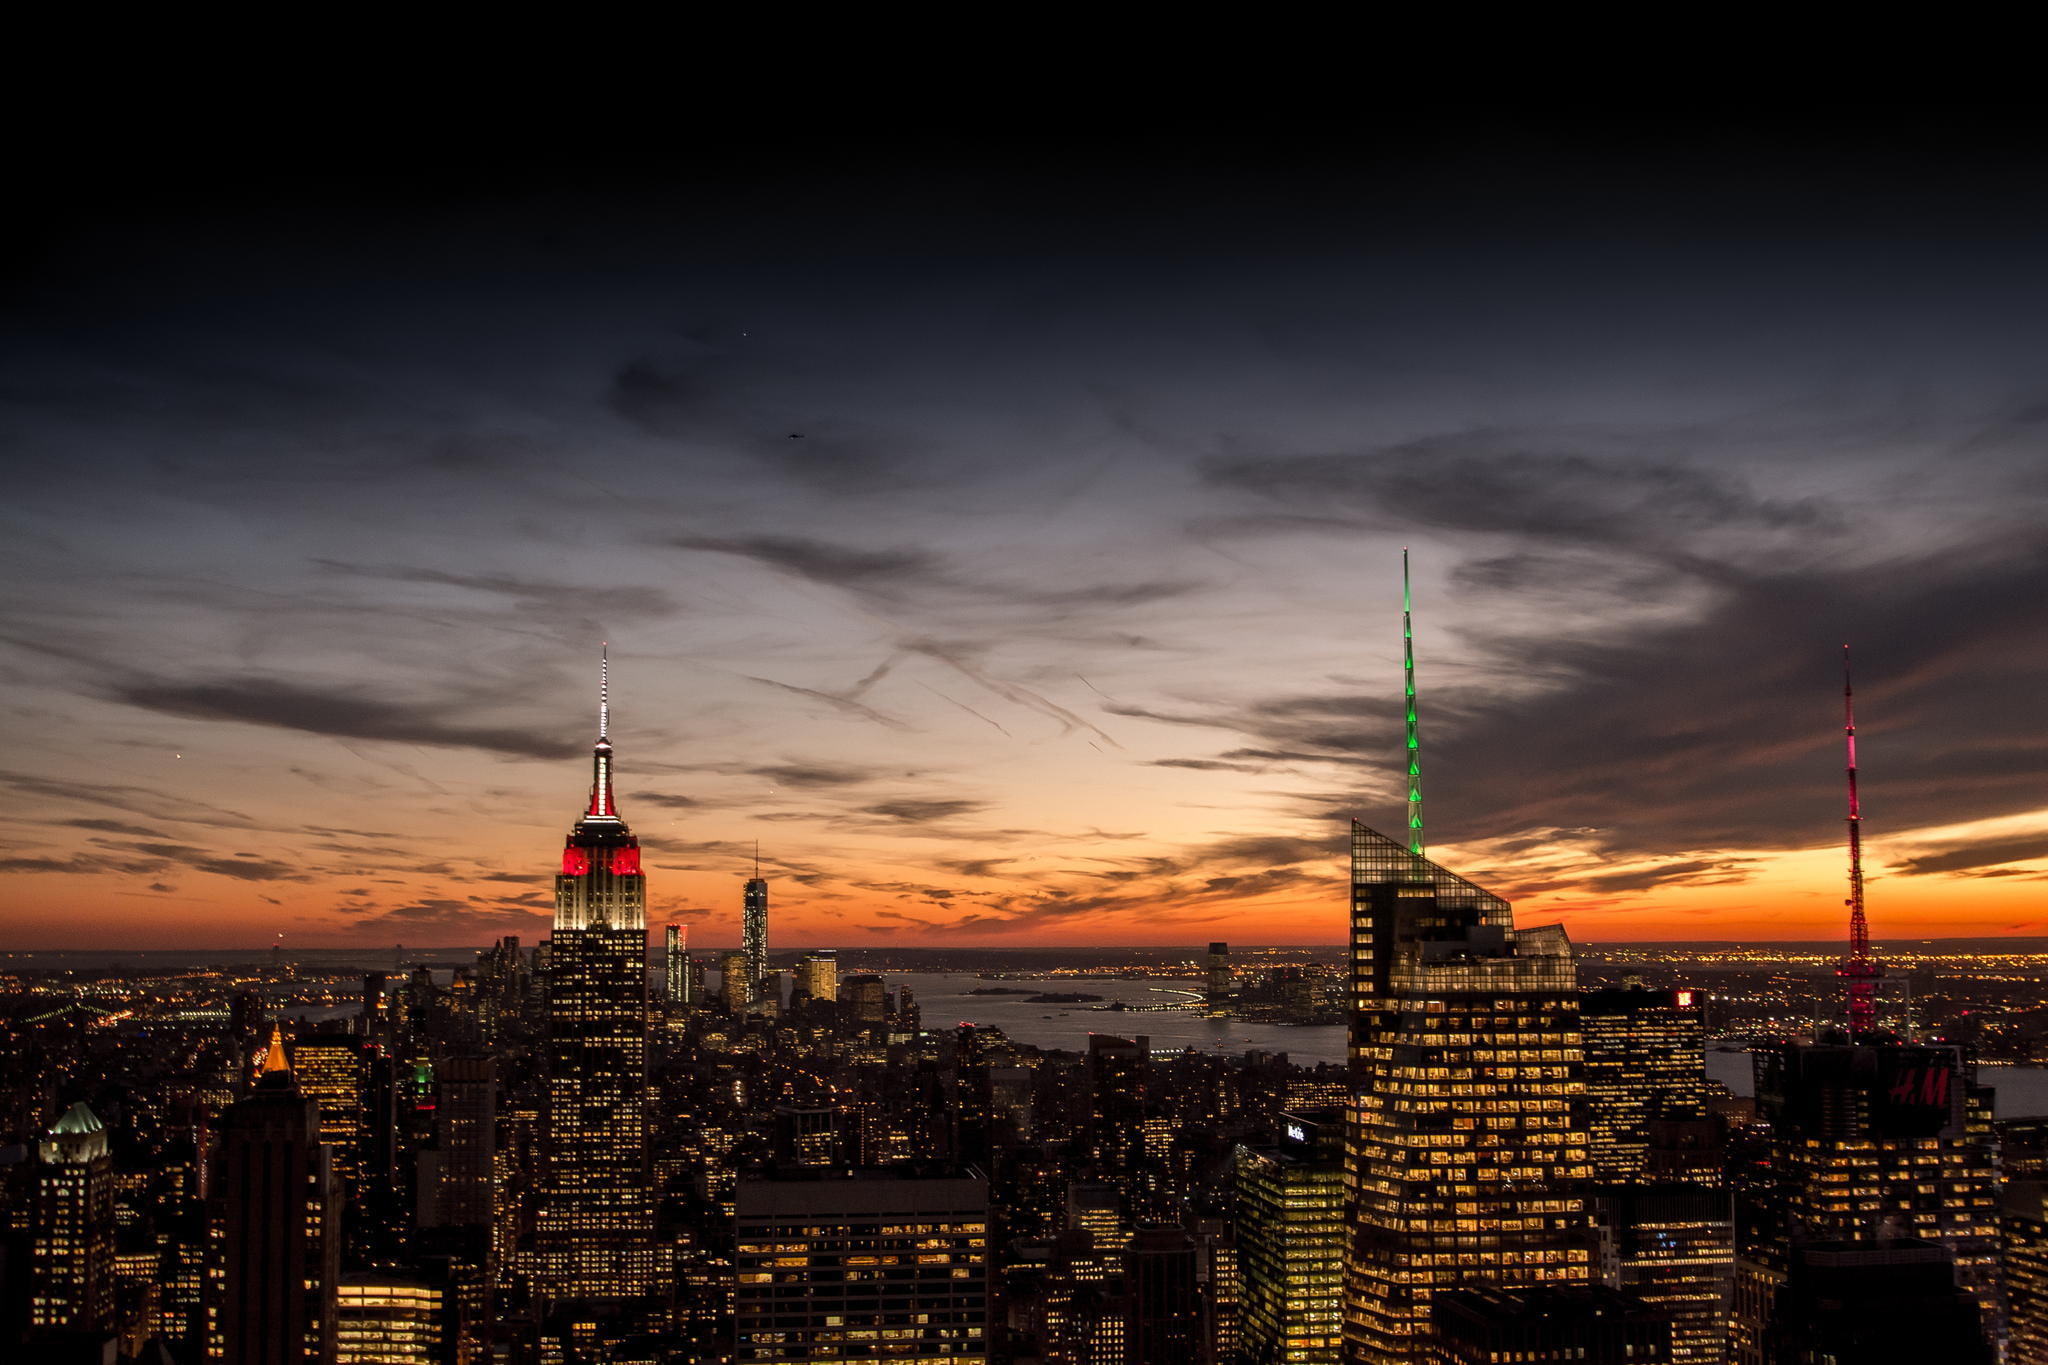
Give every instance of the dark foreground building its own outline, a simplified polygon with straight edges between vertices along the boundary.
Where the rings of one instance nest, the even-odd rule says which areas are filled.
[[[250,1095],[229,1108],[222,1121],[210,1209],[206,1312],[206,1359],[240,1365],[332,1365],[336,1357],[336,1310],[340,1260],[341,1202],[328,1148],[321,1142],[318,1106],[301,1092],[287,1062],[282,1037],[275,1033],[262,1075]]]
[[[734,1361],[745,1363],[884,1360],[986,1365],[989,1318],[988,1185],[983,1176],[968,1170],[913,1171],[900,1167],[846,1172],[803,1171],[740,1180],[735,1195],[736,1270]]]
[[[1765,1358],[1778,1365],[1990,1365],[1997,1356],[1984,1335],[1980,1311],[1972,1295],[1957,1286],[1953,1255],[1941,1244],[1912,1239],[1818,1243],[1802,1247],[1793,1255],[1772,1322],[1766,1331]]]
[[[1658,1311],[1603,1285],[1563,1289],[1547,1287],[1512,1290],[1484,1287],[1444,1290],[1433,1302],[1433,1316],[1437,1339],[1435,1355],[1421,1354],[1413,1358],[1419,1365],[1432,1361],[1445,1365],[1551,1365],[1663,1365],[1670,1360],[1670,1325]]]

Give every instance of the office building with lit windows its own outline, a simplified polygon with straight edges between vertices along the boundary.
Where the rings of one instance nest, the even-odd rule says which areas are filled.
[[[1734,1358],[1743,1365],[1760,1365],[1782,1315],[1777,1301],[1801,1245],[1919,1240],[1945,1247],[1958,1282],[1974,1299],[1994,1340],[2003,1333],[1999,1269],[1999,1171],[1989,1089],[1975,1085],[1960,1048],[1941,1045],[1788,1042],[1754,1050],[1759,1117],[1771,1126],[1770,1184],[1746,1198],[1741,1225],[1733,1331]]]
[[[1234,1153],[1235,1216],[1242,1351],[1251,1365],[1335,1365],[1340,1358],[1343,1278],[1347,1239],[1343,1169],[1343,1113],[1282,1116],[1282,1142],[1266,1147],[1239,1146]]]
[[[1211,1005],[1223,1003],[1233,993],[1234,981],[1228,943],[1219,941],[1209,943],[1205,964],[1205,997]]]
[[[884,1170],[790,1172],[774,1178],[742,1177],[735,1192],[735,1363],[757,1365],[785,1362],[884,1360],[911,1365],[985,1365],[989,1355],[988,1186],[979,1174],[959,1169],[928,1172]]]
[[[1654,1123],[1697,1121],[1707,1116],[1703,1026],[1695,992],[1688,990],[1648,990],[1639,987],[1585,992],[1580,1000],[1588,1123],[1589,1159],[1596,1179],[1608,1184],[1653,1180],[1650,1157]]]
[[[1350,1049],[1357,1096],[1345,1163],[1355,1215],[1343,1306],[1347,1361],[1407,1365],[1429,1349],[1431,1299],[1453,1285],[1580,1285],[1590,1281],[1593,1238],[1583,1185],[1590,1175],[1587,1140],[1573,1115],[1584,1088],[1576,977],[1568,940],[1560,926],[1517,929],[1508,903],[1421,856],[1418,814],[1414,848],[1353,822]]]
[[[377,1274],[345,1275],[337,1297],[337,1336],[336,1365],[438,1365],[451,1357],[446,1349],[447,1291],[419,1280]]]
[[[652,1237],[654,1212],[646,1134],[648,993],[644,879],[638,842],[617,811],[607,698],[602,702],[590,797],[566,842],[556,883],[556,906],[546,983],[546,1077],[534,1242],[535,1287],[548,1300],[619,1300],[647,1294],[656,1282]]]
[[[2048,1181],[2031,1179],[2010,1182],[2003,1193],[2001,1219],[2001,1264],[2007,1300],[2009,1360],[2016,1365],[2048,1365]]]
[[[732,950],[720,956],[721,986],[725,1007],[731,1014],[744,1016],[755,1004],[758,979],[752,972],[750,959],[744,950]]]
[[[360,1182],[363,1141],[366,1129],[368,1072],[364,1038],[343,1034],[323,1034],[300,1037],[290,1045],[292,1068],[302,1094],[319,1105],[321,1142],[329,1149],[330,1159],[345,1198],[353,1201]]]
[[[795,988],[812,1001],[836,1002],[838,994],[838,962],[836,950],[820,949],[805,955],[799,962]]]
[[[1671,1326],[1670,1359],[1677,1365],[1717,1365],[1726,1359],[1735,1267],[1735,1234],[1731,1195],[1717,1186],[1677,1183],[1660,1185],[1628,1184],[1605,1187],[1594,1196],[1595,1215],[1603,1240],[1602,1262],[1611,1284],[1665,1315]]]
[[[687,950],[687,926],[670,922],[665,928],[663,970],[665,1000],[672,1010],[687,1007],[693,1003],[692,978]]]
[[[114,1180],[109,1139],[103,1125],[84,1102],[72,1104],[37,1144],[29,1322],[35,1332],[93,1333],[109,1329],[114,1317]]]
[[[768,882],[758,875],[758,858],[755,876],[746,881],[743,892],[742,933],[742,949],[746,958],[748,976],[757,984],[765,980],[768,973]]]

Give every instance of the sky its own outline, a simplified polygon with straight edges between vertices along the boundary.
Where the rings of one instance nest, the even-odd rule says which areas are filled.
[[[0,323],[0,901],[10,948],[446,944],[545,936],[559,846],[586,795],[600,642],[609,642],[621,809],[646,848],[650,923],[688,922],[694,946],[731,945],[757,844],[777,946],[1332,943],[1344,938],[1346,820],[1400,826],[1401,549],[1412,554],[1427,837],[1432,856],[1585,941],[1827,938],[1844,925],[1841,646],[1854,647],[1872,928],[1878,938],[2048,933],[2048,730],[2048,206],[2031,149],[1924,127],[1560,126],[1380,117],[1371,128],[952,129],[935,122],[583,147],[570,135],[477,142],[315,126],[287,160],[180,126],[28,155]]]

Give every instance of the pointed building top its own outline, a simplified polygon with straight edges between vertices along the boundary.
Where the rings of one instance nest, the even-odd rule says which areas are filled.
[[[611,821],[619,820],[613,792],[612,761],[613,747],[609,739],[609,700],[608,641],[601,644],[599,702],[599,735],[594,746],[593,783],[584,818]]]
[[[103,1125],[84,1101],[79,1101],[70,1106],[51,1128],[50,1136],[80,1136],[103,1132]]]
[[[1419,737],[1412,628],[1412,595],[1408,548],[1403,547],[1403,625],[1404,647],[1405,758],[1407,791],[1407,841],[1410,852],[1420,859],[1425,855],[1419,758]]]
[[[261,1072],[265,1077],[279,1073],[290,1074],[290,1065],[287,1058],[282,1035],[281,1026],[274,1026],[267,1055]]]

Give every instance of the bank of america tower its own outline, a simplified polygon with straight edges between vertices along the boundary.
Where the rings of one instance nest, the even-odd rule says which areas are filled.
[[[533,1265],[536,1290],[550,1300],[618,1300],[644,1295],[654,1287],[653,1211],[646,1136],[647,1016],[645,889],[638,842],[618,812],[614,791],[607,660],[601,664],[599,719],[589,800],[567,838],[556,883],[556,908],[546,977],[547,1071]]]
[[[1425,858],[1411,628],[1404,609],[1408,815],[1405,839],[1394,839],[1352,822],[1350,1057],[1355,1104],[1347,1136],[1346,1169],[1352,1219],[1343,1311],[1344,1356],[1349,1365],[1423,1365],[1436,1359],[1431,1310],[1437,1292],[1467,1283],[1507,1287],[1587,1284],[1592,1274],[1593,1235],[1581,1184],[1590,1177],[1588,1140],[1573,1111],[1584,1089],[1575,968],[1562,926],[1517,928],[1508,902]]]

